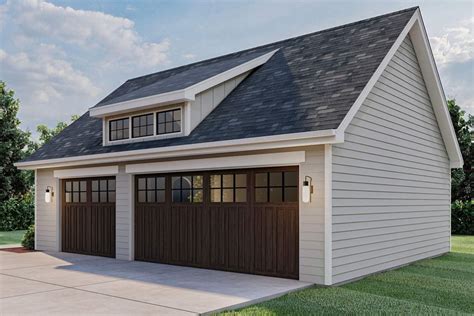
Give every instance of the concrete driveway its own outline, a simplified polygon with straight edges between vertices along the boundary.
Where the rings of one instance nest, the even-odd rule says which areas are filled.
[[[130,262],[111,259],[73,254],[36,252],[16,253],[3,250],[0,253],[0,315],[13,314],[151,314],[174,315],[204,314],[247,305],[274,297],[309,286],[310,284],[292,280],[184,267],[140,262]]]

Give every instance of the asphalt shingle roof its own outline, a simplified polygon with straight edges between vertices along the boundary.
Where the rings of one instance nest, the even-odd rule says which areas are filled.
[[[99,106],[184,88],[273,50],[279,49],[265,64],[256,69],[197,126],[189,136],[102,147],[102,119],[91,117],[86,113],[24,161],[30,161],[106,153],[207,142],[322,130],[337,128],[417,8],[411,8],[400,11],[254,48],[129,80],[97,104]]]

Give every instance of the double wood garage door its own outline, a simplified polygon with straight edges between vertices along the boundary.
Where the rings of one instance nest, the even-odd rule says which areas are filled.
[[[271,169],[239,170],[232,171],[145,175],[135,177],[135,259],[138,260],[215,269],[298,279],[299,254],[298,249],[298,168],[273,168]]]
[[[62,213],[61,217],[62,227],[62,251],[91,255],[111,257],[115,257],[115,178],[89,178],[87,179],[74,179],[62,181]]]

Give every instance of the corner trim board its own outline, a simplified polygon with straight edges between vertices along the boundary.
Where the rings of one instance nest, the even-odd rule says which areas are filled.
[[[332,278],[332,163],[333,165],[332,156],[332,145],[326,144],[324,150],[324,158],[325,174],[324,178],[325,184],[325,197],[324,204],[325,202],[324,221],[324,267],[325,271],[324,276],[324,285],[333,285]]]

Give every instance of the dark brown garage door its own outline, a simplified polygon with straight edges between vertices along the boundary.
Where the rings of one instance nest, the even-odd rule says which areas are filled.
[[[135,259],[140,260],[223,270],[298,279],[298,168],[266,169],[170,174],[136,176],[135,249]]]
[[[111,257],[115,257],[115,178],[89,178],[87,179],[74,179],[62,181],[62,190],[63,194],[62,199],[62,251],[91,255]]]

